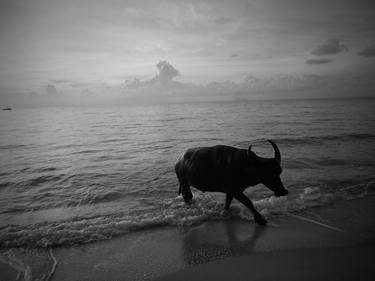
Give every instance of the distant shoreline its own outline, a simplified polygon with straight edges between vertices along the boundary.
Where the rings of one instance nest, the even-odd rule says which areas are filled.
[[[116,102],[112,103],[111,102],[99,104],[97,103],[75,103],[65,103],[57,104],[59,103],[41,104],[37,105],[33,104],[27,104],[29,105],[21,104],[19,105],[15,104],[12,109],[16,108],[20,109],[37,108],[59,108],[82,107],[91,107],[95,108],[108,107],[130,107],[134,106],[138,107],[147,106],[163,106],[185,104],[206,104],[211,103],[215,104],[222,103],[238,103],[245,102],[243,103],[258,102],[285,102],[322,101],[345,101],[368,100],[375,100],[375,97],[369,96],[363,96],[361,97],[348,97],[306,98],[246,98],[218,99],[206,99],[198,100],[194,99],[182,100],[158,101],[141,102],[133,101],[127,103],[127,100],[120,100],[117,104]]]

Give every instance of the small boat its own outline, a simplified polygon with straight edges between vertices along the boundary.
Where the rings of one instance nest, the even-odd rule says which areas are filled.
[[[8,111],[12,110],[13,109],[9,107],[5,108],[4,108],[1,110]]]

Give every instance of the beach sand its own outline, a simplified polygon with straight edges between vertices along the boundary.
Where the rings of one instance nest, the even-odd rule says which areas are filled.
[[[295,216],[277,216],[270,219],[267,227],[258,226],[252,222],[234,219],[219,221],[210,221],[194,227],[159,227],[138,231],[106,241],[77,246],[54,248],[52,252],[58,263],[51,280],[375,280],[375,268],[373,264],[375,256],[375,196],[349,201],[343,201],[328,206],[312,208]],[[17,274],[36,279],[52,271],[53,259],[47,249],[28,250],[22,249],[8,250],[6,257],[14,257],[20,268],[24,263],[24,270],[9,266],[8,262],[0,261],[1,280],[16,280]]]

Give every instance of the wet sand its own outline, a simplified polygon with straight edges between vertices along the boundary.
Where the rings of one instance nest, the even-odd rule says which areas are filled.
[[[223,261],[215,262],[191,268],[163,277],[157,280],[193,280],[197,281],[210,280],[220,281],[229,280],[237,281],[244,280],[290,280],[288,281],[313,280],[374,280],[374,269],[373,265],[375,244],[365,244],[360,246],[319,248],[311,249],[299,249],[260,253],[238,257],[231,258]]]
[[[351,201],[340,202],[333,205],[311,209],[297,215],[302,217],[286,216],[272,217],[267,227],[258,226],[252,222],[240,220],[212,221],[193,227],[159,227],[135,232],[106,241],[77,246],[54,248],[52,252],[58,263],[51,280],[373,280],[375,271],[372,265],[375,255],[375,196]],[[51,272],[53,261],[48,251],[44,249],[35,250],[13,249],[4,257],[12,257],[30,267],[27,278],[36,279]],[[15,269],[0,260],[0,280],[16,280],[17,273],[25,276],[25,271]]]

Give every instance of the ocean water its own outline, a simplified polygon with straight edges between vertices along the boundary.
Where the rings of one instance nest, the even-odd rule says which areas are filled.
[[[194,202],[187,205],[178,194],[178,183],[173,169],[174,163],[180,154],[190,147],[223,144],[244,148],[251,144],[258,156],[273,157],[273,149],[266,139],[273,139],[281,149],[283,173],[281,179],[291,195],[280,198],[273,197],[272,192],[262,185],[248,188],[246,194],[253,199],[257,208],[271,220],[273,215],[283,215],[338,201],[373,195],[375,190],[375,99],[352,99],[344,100],[238,101],[234,102],[194,103],[141,106],[61,107],[22,109],[0,111],[0,247],[43,247],[84,243],[106,239],[142,229],[162,225],[190,226],[208,220],[223,220],[235,217],[252,220],[249,211],[234,200],[230,212],[224,212],[224,195],[215,193],[203,193],[193,189]]]

